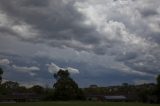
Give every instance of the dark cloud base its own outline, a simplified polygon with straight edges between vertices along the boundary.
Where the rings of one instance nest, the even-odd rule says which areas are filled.
[[[147,0],[128,0],[124,1],[118,0],[99,1],[93,0],[87,0],[85,1],[77,0],[7,0],[0,0],[0,59],[8,59],[11,64],[3,66],[7,71],[5,78],[11,79],[24,82],[42,82],[47,83],[53,79],[47,69],[46,64],[54,63],[62,67],[74,67],[80,70],[80,74],[73,77],[83,86],[93,83],[97,83],[101,85],[113,84],[117,84],[124,82],[134,83],[139,81],[148,81],[154,82],[155,76],[160,73],[160,65],[159,67],[160,59],[160,23],[159,19],[160,13],[159,7],[160,3],[158,0],[154,0],[151,2]],[[11,68],[13,64],[20,67],[31,68],[33,65],[41,69],[37,71],[35,77],[18,72]]]

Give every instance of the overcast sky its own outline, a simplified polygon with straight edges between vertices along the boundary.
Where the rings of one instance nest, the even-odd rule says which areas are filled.
[[[138,84],[154,82],[157,75],[160,74],[160,0],[0,0],[0,65],[4,70],[4,74],[3,76],[4,80],[11,80],[19,82],[21,84],[29,86],[34,84],[47,85],[51,86],[55,81],[53,77],[53,73],[60,69],[67,69],[71,74],[72,78],[74,78],[80,87],[85,87],[91,84],[96,84],[100,86],[116,85],[123,83]]]

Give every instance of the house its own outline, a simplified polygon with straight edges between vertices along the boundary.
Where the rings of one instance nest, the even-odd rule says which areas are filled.
[[[115,102],[118,101],[116,102],[120,101],[118,102],[123,101],[127,101],[127,97],[123,95],[118,95],[114,96],[104,96],[105,100],[108,101],[113,101]]]
[[[127,97],[123,95],[115,95],[117,96],[113,95],[109,96],[103,95],[88,95],[86,96],[87,100],[92,101],[112,101],[116,102],[117,101],[118,102],[127,101]]]
[[[29,102],[40,101],[41,97],[33,93],[13,93],[10,95],[6,95],[0,96],[0,102]]]
[[[90,101],[104,101],[105,100],[104,95],[86,95],[86,99]]]

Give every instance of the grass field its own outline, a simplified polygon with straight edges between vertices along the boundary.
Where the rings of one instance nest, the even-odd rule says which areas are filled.
[[[151,104],[135,103],[131,103],[115,102],[35,102],[33,103],[0,103],[0,106],[160,106],[160,104]]]

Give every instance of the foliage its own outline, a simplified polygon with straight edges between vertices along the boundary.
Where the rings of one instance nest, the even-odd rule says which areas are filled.
[[[39,95],[44,93],[44,88],[43,87],[38,85],[35,85],[29,89],[30,91]]]
[[[157,86],[160,91],[160,75],[158,75],[157,78]]]
[[[53,88],[45,88],[44,95],[43,96],[43,100],[46,101],[52,101],[54,97],[54,92]]]
[[[4,74],[3,73],[3,70],[0,66],[0,75]]]
[[[128,101],[136,101],[148,103],[155,103],[160,102],[160,75],[157,76],[157,85],[152,83],[148,84],[134,85],[130,85],[126,83],[123,83],[123,84],[119,86],[101,87],[96,86],[92,86],[88,88],[81,89],[79,88],[77,83],[71,78],[69,73],[68,70],[59,70],[58,72],[54,74],[54,78],[56,79],[56,83],[53,86],[53,88],[43,88],[42,86],[36,85],[30,88],[26,88],[25,86],[18,86],[20,85],[16,82],[11,81],[7,81],[1,84],[0,89],[0,97],[2,97],[4,96],[9,98],[13,96],[12,94],[20,94],[24,95],[33,94],[34,96],[39,98],[39,102],[41,100],[49,101],[54,100],[68,101],[66,100],[84,100],[86,94],[86,99],[88,95],[125,95],[128,99]],[[3,70],[4,69],[0,68],[0,81],[2,81],[2,78]]]
[[[2,78],[3,70],[0,66],[0,84],[1,86]]]
[[[159,103],[160,103],[160,75],[158,75],[157,78],[157,90],[156,90]]]
[[[16,82],[10,81],[6,81],[6,82],[2,84],[2,87],[6,89],[15,89],[19,87],[19,84]]]
[[[1,88],[0,89],[1,89],[1,93],[7,95],[8,95],[16,91],[17,91],[18,87],[19,89],[19,84],[17,82],[9,81],[4,82],[6,83],[1,84]]]
[[[54,78],[58,81],[53,85],[55,91],[54,92],[54,99],[57,100],[77,100],[82,99],[84,98],[83,93],[78,87],[78,86],[75,81],[71,78],[70,77],[68,70],[59,70],[58,73],[54,74]]]

